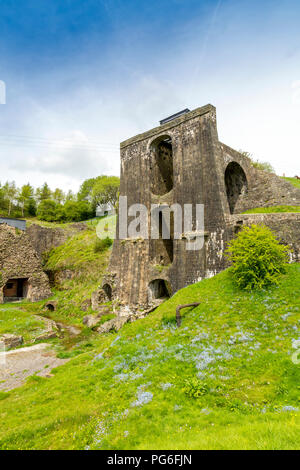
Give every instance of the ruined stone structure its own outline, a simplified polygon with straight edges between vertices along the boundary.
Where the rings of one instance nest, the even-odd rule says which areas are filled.
[[[0,303],[6,300],[15,300],[21,298],[26,298],[32,301],[36,301],[44,299],[50,296],[51,292],[47,275],[43,272],[40,258],[32,246],[27,233],[2,223],[0,226]]]
[[[151,204],[170,205],[176,203],[183,204],[204,204],[205,232],[205,240],[203,248],[198,251],[186,251],[187,239],[183,233],[181,239],[165,239],[161,237],[157,240],[143,238],[115,240],[109,268],[103,287],[110,299],[120,299],[125,310],[129,311],[136,306],[149,306],[157,299],[166,297],[189,284],[214,275],[226,267],[224,252],[227,243],[243,224],[262,222],[274,229],[284,241],[292,244],[294,249],[293,260],[299,260],[299,214],[279,214],[237,215],[246,210],[256,207],[279,205],[300,205],[300,191],[281,178],[254,168],[250,159],[220,142],[218,138],[216,119],[216,110],[211,104],[182,115],[160,126],[121,143],[121,178],[120,195],[127,196],[128,207],[137,203],[144,204],[150,210]]]

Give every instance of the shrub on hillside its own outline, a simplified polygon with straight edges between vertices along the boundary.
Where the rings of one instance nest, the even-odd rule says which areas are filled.
[[[109,248],[112,245],[113,241],[111,238],[107,237],[103,239],[101,239],[97,238],[94,245],[94,251],[95,253],[100,252],[102,252]]]
[[[289,247],[279,243],[271,230],[265,226],[261,225],[253,225],[250,227],[245,227],[239,233],[236,238],[231,241],[227,250],[227,255],[232,263],[231,271],[235,282],[240,288],[249,290],[265,288],[272,284],[277,284],[280,275],[286,271],[289,255]]]
[[[57,210],[57,221],[69,222],[74,221],[79,221],[86,220],[93,216],[93,212],[91,211],[90,206],[87,201],[67,201],[64,205],[59,207]]]

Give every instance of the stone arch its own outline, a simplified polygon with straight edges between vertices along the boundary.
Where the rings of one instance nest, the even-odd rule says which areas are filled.
[[[164,279],[154,279],[149,283],[148,288],[148,299],[151,301],[159,299],[169,298],[171,295],[171,288],[169,282]]]
[[[151,184],[151,192],[156,195],[163,195],[169,193],[173,188],[173,155],[172,140],[170,136],[166,135],[162,135],[157,138],[151,142],[150,147],[150,162]]]
[[[102,288],[106,295],[109,301],[110,300],[111,302],[112,298],[112,288],[110,284],[106,283],[105,283]]]
[[[241,196],[247,193],[248,189],[248,185],[246,175],[242,167],[237,162],[233,161],[228,164],[225,171],[225,184],[230,213],[233,214],[238,201]]]

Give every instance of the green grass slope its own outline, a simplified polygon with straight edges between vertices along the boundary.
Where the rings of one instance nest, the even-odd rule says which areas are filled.
[[[97,238],[95,229],[90,225],[87,229],[69,237],[65,243],[50,251],[45,260],[44,269],[58,275],[58,280],[52,289],[53,293],[52,300],[56,300],[58,304],[56,312],[49,312],[49,316],[55,320],[59,320],[67,324],[82,325],[82,318],[90,311],[84,312],[81,307],[83,301],[90,298],[93,291],[95,291],[100,284],[108,263],[111,249],[108,249],[102,252],[95,252],[94,248]],[[38,302],[33,304],[27,303],[23,303],[21,308],[29,312],[40,312],[44,302]]]
[[[81,344],[81,353],[62,366],[53,371],[54,376],[50,378],[32,377],[25,386],[1,395],[0,420],[0,449],[238,449],[295,449],[299,446],[300,366],[293,355],[299,338],[300,306],[300,265],[290,265],[279,286],[263,292],[247,293],[237,290],[232,284],[229,271],[181,290],[146,318],[124,326],[118,333],[90,337],[88,342]],[[200,306],[185,310],[181,327],[177,329],[175,321],[176,305],[200,300]]]
[[[300,180],[296,178],[290,177],[284,177],[282,178],[288,181],[294,186],[297,188],[300,188]]]
[[[283,213],[300,212],[300,206],[296,206],[280,205],[281,206],[262,207],[250,209],[242,213],[244,214],[265,213]]]

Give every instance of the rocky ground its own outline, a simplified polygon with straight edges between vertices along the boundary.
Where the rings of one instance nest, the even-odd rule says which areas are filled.
[[[35,374],[44,377],[51,377],[51,370],[60,365],[65,363],[68,359],[60,359],[56,357],[56,354],[47,343],[41,343],[36,345],[32,346],[0,353],[0,390],[8,391],[20,386],[25,382],[28,377]]]

